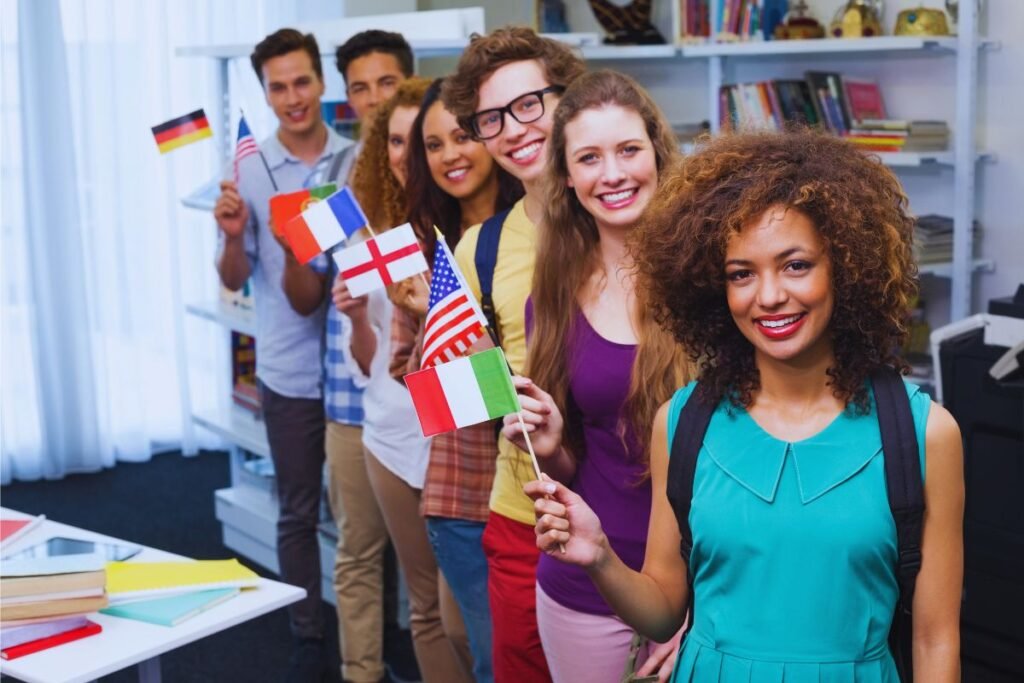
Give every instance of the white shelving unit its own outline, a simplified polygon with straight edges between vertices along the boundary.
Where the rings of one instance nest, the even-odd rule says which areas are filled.
[[[950,279],[950,316],[953,321],[969,316],[972,297],[973,273],[993,267],[990,261],[980,266],[973,260],[971,230],[974,218],[976,166],[980,162],[994,157],[977,151],[975,137],[978,65],[978,52],[991,44],[978,37],[977,2],[961,2],[957,36],[941,37],[881,36],[872,38],[734,42],[682,46],[682,58],[702,58],[708,61],[708,109],[712,130],[717,133],[719,126],[718,104],[720,87],[729,82],[726,72],[733,62],[781,57],[807,60],[843,55],[854,55],[863,61],[876,60],[882,62],[898,54],[933,56],[939,61],[953,60],[955,84],[955,117],[952,123],[953,149],[943,152],[911,153],[878,153],[882,161],[895,168],[944,167],[953,168],[954,226],[953,260],[947,267],[922,267],[922,272]],[[711,26],[717,26],[718,3],[711,2]]]
[[[193,411],[193,422],[220,436],[231,445],[231,487],[217,491],[215,495],[216,517],[222,524],[223,542],[227,547],[273,571],[278,571],[276,552],[276,524],[278,513],[269,448],[264,423],[226,398],[216,409]],[[321,48],[325,72],[333,68],[334,49],[354,33],[371,27],[400,31],[409,39],[418,60],[460,55],[472,32],[484,32],[483,9],[470,8],[356,18],[295,27],[315,34]],[[234,60],[248,61],[254,44],[241,44],[189,46],[176,48],[176,56],[212,60],[217,90],[223,96],[208,110],[211,122],[222,131],[231,131],[232,94],[229,73]],[[255,313],[210,300],[185,305],[186,313],[233,331],[256,337]],[[336,536],[332,522],[326,520],[320,534],[324,598],[333,603],[332,577]],[[234,135],[221,135],[223,160],[230,160],[234,152]],[[209,208],[191,196],[183,199],[183,203],[194,208]]]

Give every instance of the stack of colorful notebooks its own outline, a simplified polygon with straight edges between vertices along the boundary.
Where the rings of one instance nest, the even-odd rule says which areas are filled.
[[[242,589],[256,586],[259,581],[258,575],[242,565],[236,559],[169,562],[112,562],[107,565],[107,583],[110,605],[100,611],[105,614],[166,626],[174,626],[237,595]]]
[[[87,620],[84,615],[107,606],[105,563],[100,555],[70,556],[4,561],[0,569],[0,658],[12,659],[60,644],[99,633],[100,626]]]

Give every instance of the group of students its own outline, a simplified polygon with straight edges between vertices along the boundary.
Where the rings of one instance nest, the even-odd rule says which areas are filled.
[[[903,367],[897,355],[915,285],[911,218],[900,183],[886,168],[839,140],[811,131],[735,134],[705,141],[684,161],[663,114],[639,84],[616,71],[589,71],[570,47],[513,26],[471,39],[453,74],[433,82],[414,76],[410,47],[398,34],[366,30],[337,49],[337,66],[363,130],[349,146],[319,118],[324,79],[314,37],[284,28],[258,44],[251,59],[280,127],[260,145],[281,192],[332,182],[351,187],[377,233],[410,221],[429,260],[442,234],[474,295],[493,309],[494,332],[473,348],[500,343],[515,375],[521,415],[424,439],[401,377],[421,366],[429,292],[426,279],[415,278],[354,298],[327,254],[301,266],[269,223],[270,181],[259,167],[223,184],[215,213],[222,234],[217,266],[225,286],[236,288],[253,277],[257,325],[257,372],[279,495],[278,551],[282,578],[308,591],[289,613],[297,645],[293,680],[316,680],[323,652],[316,525],[325,459],[330,505],[339,529],[335,575],[344,680],[360,683],[383,680],[384,556],[390,539],[408,589],[413,646],[424,682],[618,682],[634,658],[636,675],[683,681],[897,681],[886,639],[897,598],[896,533],[886,496],[883,455],[870,375],[881,367]],[[912,385],[905,384],[917,434],[925,500],[921,565],[914,601],[914,670],[921,681],[953,681],[958,675],[963,489],[959,433],[950,415]],[[680,413],[690,399],[715,408],[701,446],[683,523],[676,519],[668,462]],[[679,549],[687,519],[693,546],[685,560]],[[536,482],[528,448],[532,447],[545,475]]]

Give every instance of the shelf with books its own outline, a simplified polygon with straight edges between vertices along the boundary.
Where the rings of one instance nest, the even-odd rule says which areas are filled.
[[[270,458],[270,453],[264,423],[256,418],[254,414],[238,406],[230,405],[222,405],[219,409],[204,411],[196,411],[193,415],[193,421],[198,424],[239,447],[257,455]]]
[[[755,57],[792,55],[806,57],[829,54],[858,53],[876,53],[917,52],[937,54],[954,54],[958,48],[957,37],[920,36],[878,36],[866,38],[828,38],[805,40],[781,40],[713,43],[682,45],[683,57]]]
[[[199,302],[186,305],[187,312],[198,317],[215,322],[231,330],[251,336],[255,336],[255,315],[253,310],[225,304],[221,302]]]

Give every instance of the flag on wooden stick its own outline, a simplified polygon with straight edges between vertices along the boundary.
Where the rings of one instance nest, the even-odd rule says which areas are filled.
[[[356,297],[426,271],[428,266],[411,225],[407,223],[334,253],[334,258],[341,276],[345,281],[352,296]]]
[[[404,380],[410,392],[424,436],[428,437],[518,412],[520,408],[507,363],[501,348],[493,348],[463,358],[405,375]]]
[[[168,121],[151,128],[159,149],[162,154],[204,138],[212,137],[212,131],[203,109],[198,109],[186,115]]]
[[[424,326],[423,353],[421,367],[425,368],[464,356],[475,341],[484,336],[487,322],[443,238],[439,237],[435,250],[433,270],[428,303],[428,311]]]
[[[255,140],[253,135],[246,122],[243,115],[239,121],[238,131],[234,161],[234,179],[237,185],[239,178],[239,165],[241,161],[247,157],[255,154],[259,154],[259,148]]]

